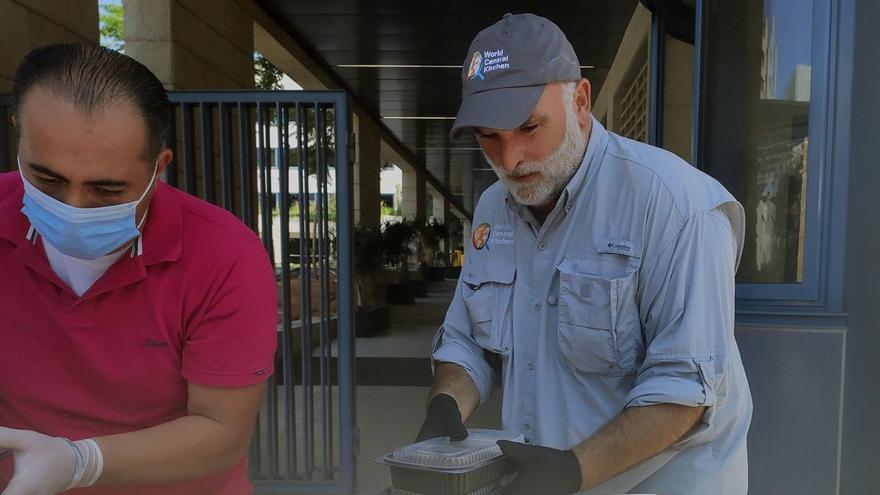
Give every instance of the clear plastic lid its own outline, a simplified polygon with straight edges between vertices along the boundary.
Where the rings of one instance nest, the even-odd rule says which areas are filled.
[[[450,441],[449,437],[440,437],[413,444],[396,450],[391,454],[385,456],[385,460],[389,462],[436,470],[458,470],[474,467],[500,457],[502,453],[496,442],[502,440],[522,442],[524,438],[521,433],[501,430],[469,429],[469,437],[462,441]]]

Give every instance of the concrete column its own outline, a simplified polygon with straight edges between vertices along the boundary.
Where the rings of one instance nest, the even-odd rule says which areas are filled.
[[[169,89],[248,89],[254,87],[254,40],[253,19],[237,2],[230,0],[124,0],[125,52],[150,68]]]
[[[449,234],[448,234],[450,222],[455,218],[450,208],[450,204],[447,198],[444,198],[443,201],[443,209],[442,209],[444,220],[447,226],[447,235],[445,240],[444,238],[444,249],[448,255],[451,250],[451,239]]]
[[[64,42],[99,42],[98,2],[94,0],[71,0],[67,1],[47,0],[0,0],[0,93],[6,93],[11,90],[12,78],[17,67],[24,55],[33,48],[50,44]]]
[[[417,208],[416,213],[416,219],[421,222],[424,222],[426,218],[427,202],[427,182],[424,173],[419,173],[416,178],[416,204]]]
[[[354,219],[356,224],[379,226],[380,220],[380,195],[381,143],[376,128],[369,119],[360,117],[356,113],[353,117],[353,126],[355,130],[356,152],[354,171]]]
[[[445,222],[448,203],[438,192],[432,191],[431,195],[432,203],[432,214],[433,218],[440,222]]]
[[[666,61],[664,91],[664,113],[663,148],[676,154],[688,162],[692,162],[691,158],[692,152],[691,147],[693,111],[692,102],[694,46],[670,37],[666,37]]]
[[[403,172],[402,195],[402,202],[401,209],[403,217],[410,219],[425,219],[426,183],[424,176],[415,169],[407,164],[401,167]]]

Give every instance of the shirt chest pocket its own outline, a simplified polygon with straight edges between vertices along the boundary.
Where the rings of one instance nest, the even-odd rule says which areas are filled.
[[[557,266],[559,273],[559,292],[558,329],[557,340],[560,352],[571,366],[580,372],[619,376],[634,373],[639,355],[643,348],[641,328],[636,300],[637,281],[639,262],[638,258],[600,254],[595,256],[567,258]]]
[[[472,337],[479,346],[491,352],[506,356],[510,354],[512,343],[512,329],[511,308],[516,267],[512,266],[496,266],[482,272],[477,273],[471,272],[461,274],[465,285],[463,298],[468,310]]]

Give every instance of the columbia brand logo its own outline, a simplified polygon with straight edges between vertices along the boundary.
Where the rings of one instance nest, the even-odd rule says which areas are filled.
[[[608,243],[607,247],[610,249],[629,252],[633,249],[631,245],[614,243]]]
[[[156,348],[167,347],[169,344],[166,342],[150,338],[148,338],[143,340],[141,345],[144,347],[151,347]]]

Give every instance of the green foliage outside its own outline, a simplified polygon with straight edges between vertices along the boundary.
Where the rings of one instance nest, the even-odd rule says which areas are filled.
[[[121,4],[114,4],[108,3],[100,5],[99,24],[99,29],[101,37],[101,45],[114,50],[124,53],[124,30],[123,7]]]
[[[254,53],[255,81],[255,85],[256,89],[271,90],[279,90],[283,89],[282,80],[284,74],[258,51]]]

